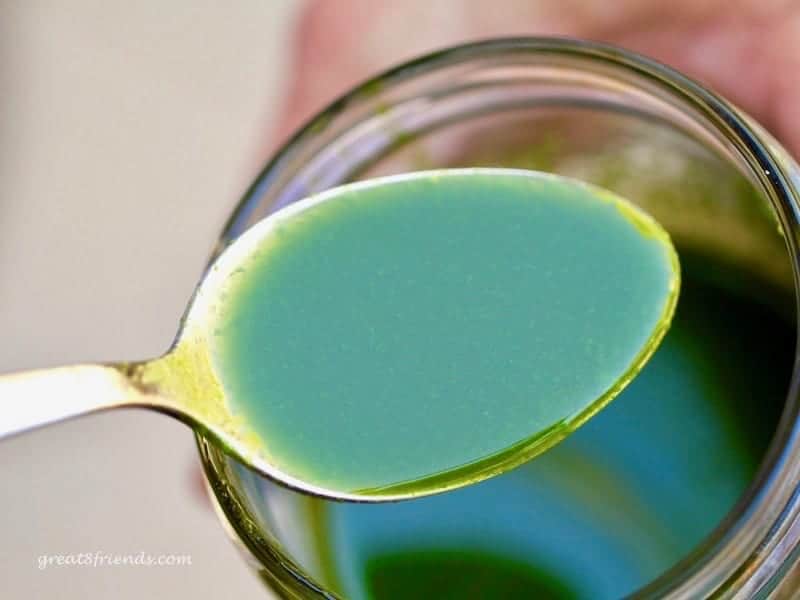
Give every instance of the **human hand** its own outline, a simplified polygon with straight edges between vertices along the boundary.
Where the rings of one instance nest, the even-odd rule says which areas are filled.
[[[668,3],[655,0],[512,0],[493,2],[485,0],[406,0],[392,3],[369,0],[311,0],[304,8],[295,31],[290,88],[273,142],[279,142],[322,107],[356,83],[381,70],[423,53],[467,41],[490,37],[520,35],[566,35],[617,44],[660,60],[695,78],[742,107],[784,143],[796,156],[800,154],[800,120],[795,118],[800,99],[800,2],[792,0],[673,0]]]

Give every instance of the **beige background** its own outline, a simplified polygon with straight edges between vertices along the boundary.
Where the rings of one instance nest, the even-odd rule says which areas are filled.
[[[188,0],[164,2],[0,0],[0,371],[78,361],[145,358],[165,349],[222,223],[255,171],[283,87],[289,27],[297,0],[238,0],[234,3]],[[189,430],[159,415],[128,412],[91,417],[0,443],[0,579],[3,598],[260,598],[266,595],[225,536],[213,513],[193,493],[191,470],[197,459]],[[36,568],[40,554],[96,552],[192,554],[193,566],[186,568],[84,567]]]

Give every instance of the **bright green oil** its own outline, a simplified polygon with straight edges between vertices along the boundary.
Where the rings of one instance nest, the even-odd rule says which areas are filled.
[[[440,173],[351,188],[282,220],[231,279],[215,330],[215,365],[234,412],[243,417],[266,443],[271,462],[290,475],[322,487],[346,491],[390,489],[485,460],[506,462],[511,451],[530,456],[561,438],[610,399],[652,351],[666,326],[677,292],[677,262],[663,232],[646,217],[599,190],[561,179],[514,174]]]
[[[409,598],[428,598],[440,600],[478,600],[528,598],[540,600],[573,598],[575,594],[561,582],[552,579],[545,573],[541,573],[529,564],[511,559],[499,559],[496,555],[454,550],[407,552],[377,556],[366,565],[365,574],[368,596],[385,600],[405,600]]]

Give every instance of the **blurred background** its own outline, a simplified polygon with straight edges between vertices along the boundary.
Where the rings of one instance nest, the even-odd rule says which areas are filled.
[[[287,0],[240,0],[232,4],[191,0],[128,3],[81,0],[77,2],[0,0],[0,333],[0,372],[88,360],[137,359],[157,355],[169,345],[181,314],[228,213],[257,170],[285,81],[289,32],[298,2]],[[3,598],[264,598],[264,589],[241,559],[197,490],[192,467],[198,462],[190,430],[161,416],[134,411],[86,418],[1,443],[0,532],[0,578]],[[191,568],[63,567],[37,568],[38,555],[98,552],[126,554],[191,554]]]

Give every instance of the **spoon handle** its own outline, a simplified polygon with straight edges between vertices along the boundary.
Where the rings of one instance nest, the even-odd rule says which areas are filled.
[[[77,416],[111,408],[148,405],[152,404],[152,395],[132,376],[136,371],[137,363],[112,365],[82,365],[29,371],[0,376],[0,439],[31,429]]]

